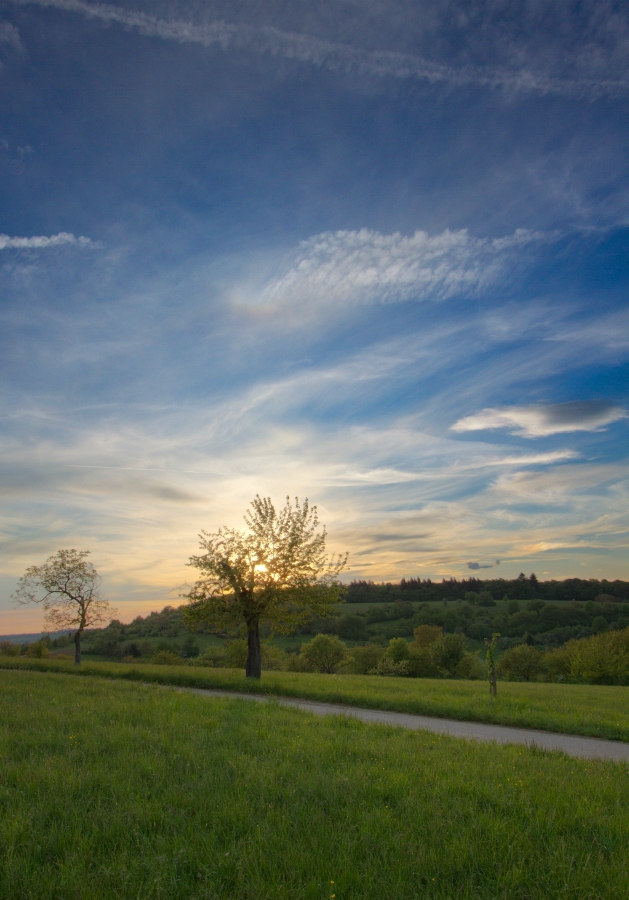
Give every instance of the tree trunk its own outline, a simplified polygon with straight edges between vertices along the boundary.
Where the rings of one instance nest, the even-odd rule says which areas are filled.
[[[261,653],[259,629],[258,622],[254,625],[250,625],[248,631],[248,653],[246,665],[246,677],[260,679],[261,677]]]
[[[495,697],[497,696],[497,689],[496,670],[495,665],[492,669],[490,681],[490,696]]]
[[[75,659],[74,661],[77,666],[81,664],[81,632],[80,630],[76,632],[74,640],[75,640]]]

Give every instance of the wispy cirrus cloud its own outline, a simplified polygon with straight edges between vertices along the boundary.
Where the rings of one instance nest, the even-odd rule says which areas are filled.
[[[4,234],[0,234],[0,250],[9,249],[42,249],[67,245],[72,245],[80,247],[93,247],[97,246],[91,239],[83,236],[75,237],[73,233],[61,232],[55,235],[47,236],[19,237],[14,237]]]
[[[513,433],[525,437],[532,438],[577,431],[600,431],[608,425],[625,418],[629,415],[624,408],[601,401],[582,401],[556,404],[487,408],[459,420],[452,426],[452,430],[458,432],[467,432],[507,428]]]
[[[52,543],[89,546],[107,578],[110,595],[130,613],[170,602],[189,574],[184,563],[196,546],[198,529],[238,524],[256,491],[280,500],[287,492],[309,497],[319,504],[337,550],[351,550],[352,577],[396,578],[420,574],[431,577],[469,574],[468,560],[484,565],[498,558],[507,578],[523,569],[539,571],[552,547],[575,545],[585,552],[599,545],[615,553],[626,538],[626,494],[617,485],[627,477],[626,465],[590,467],[569,450],[502,456],[482,442],[462,442],[424,430],[414,421],[372,422],[322,430],[294,415],[299,401],[309,407],[323,372],[289,375],[282,384],[240,390],[227,399],[160,409],[109,409],[108,418],[86,423],[81,409],[58,408],[14,418],[14,438],[3,441],[0,460],[3,507],[10,521],[25,523],[6,536],[0,549],[0,571],[17,577],[26,565],[46,556]],[[544,506],[544,515],[532,518],[521,506],[533,502]],[[558,549],[557,572],[563,577],[573,571]],[[340,383],[334,372],[327,390],[337,395]]]
[[[52,7],[108,22],[118,23],[143,35],[183,43],[195,43],[207,47],[218,46],[224,49],[242,49],[312,64],[333,71],[353,72],[374,77],[424,81],[433,84],[442,83],[451,87],[477,86],[491,88],[504,88],[510,91],[539,94],[606,96],[625,95],[629,90],[629,79],[585,76],[559,77],[546,72],[524,67],[516,68],[470,65],[453,66],[433,61],[411,53],[371,50],[301,32],[288,31],[271,25],[255,26],[218,20],[211,23],[160,17],[137,10],[105,3],[89,3],[84,0],[9,0],[16,5],[35,4],[44,7]]]
[[[398,233],[386,234],[364,228],[356,231],[325,232],[303,241],[289,257],[283,271],[264,288],[257,300],[262,304],[276,305],[307,303],[313,301],[349,304],[369,301],[392,302],[410,300],[444,300],[457,295],[475,295],[486,286],[496,281],[508,262],[526,245],[545,243],[555,239],[554,235],[519,229],[514,234],[496,239],[475,238],[466,230],[452,231],[448,229],[434,236],[420,230],[409,236]]]

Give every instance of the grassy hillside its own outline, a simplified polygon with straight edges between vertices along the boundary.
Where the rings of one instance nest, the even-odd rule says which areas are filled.
[[[347,587],[347,603],[339,605],[336,618],[318,619],[300,627],[295,634],[274,638],[275,645],[294,653],[317,633],[338,634],[350,647],[372,640],[384,644],[396,637],[412,638],[414,627],[425,624],[439,625],[444,631],[464,633],[471,650],[482,648],[484,639],[500,632],[499,652],[526,640],[542,649],[557,647],[574,638],[581,638],[610,629],[622,629],[629,626],[629,597],[626,582],[599,582],[574,579],[563,582],[541,582],[529,579],[481,581],[473,578],[462,582],[449,581],[435,584],[410,580],[395,584],[379,585],[358,581]],[[189,633],[184,626],[182,608],[168,607],[127,624],[114,621],[107,628],[85,634],[84,651],[98,659],[121,659],[127,657],[150,657],[156,650],[167,649],[184,657],[192,657],[222,640],[210,635]],[[61,638],[52,643],[61,650],[70,640]]]
[[[15,668],[66,673],[71,676],[97,675],[105,678],[268,693],[375,708],[527,727],[629,741],[629,687],[538,683],[500,683],[496,700],[489,698],[487,685],[483,682],[424,679],[410,679],[347,675],[340,676],[290,672],[266,672],[259,683],[246,679],[240,670],[102,663],[85,663],[78,668],[68,662],[0,657],[0,670]]]
[[[629,896],[629,874],[626,852],[629,823],[629,768],[611,763],[578,761],[540,751],[483,745],[340,719],[323,720],[298,711],[235,701],[211,700],[118,681],[25,672],[1,671],[0,730],[2,744],[0,896],[5,900],[131,900],[271,900],[380,900],[390,898],[546,900],[551,898],[615,898]]]

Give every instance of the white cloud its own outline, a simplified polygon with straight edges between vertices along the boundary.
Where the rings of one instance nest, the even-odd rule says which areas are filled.
[[[326,232],[303,241],[289,260],[284,272],[266,286],[258,297],[261,304],[279,305],[310,302],[351,303],[368,301],[441,300],[458,295],[474,295],[497,279],[513,256],[515,250],[531,243],[552,240],[554,236],[520,229],[512,235],[496,239],[473,238],[467,230],[451,231],[447,229],[437,236],[418,231],[408,237],[399,233],[385,234],[364,228],[357,231]]]
[[[64,245],[73,245],[83,247],[94,247],[95,245],[89,238],[81,236],[77,237],[73,234],[65,232],[61,232],[55,235],[49,236],[17,237],[13,237],[5,234],[0,234],[0,250],[7,249],[37,249],[46,248]]]
[[[554,452],[514,456],[510,456],[494,462],[489,461],[486,465],[530,466],[528,465],[545,465],[578,458],[579,454],[575,451],[571,450],[559,450]]]
[[[294,393],[314,397],[315,377],[310,381],[299,375],[252,397],[247,390],[223,402],[158,409],[122,408],[95,422],[85,421],[81,410],[47,408],[37,421],[19,418],[14,438],[4,439],[0,456],[3,518],[0,570],[11,580],[61,546],[87,547],[105,578],[107,590],[127,621],[140,611],[178,601],[178,586],[191,576],[185,561],[196,548],[199,529],[242,524],[242,514],[257,491],[280,502],[288,491],[320,504],[321,518],[329,527],[331,550],[351,550],[352,577],[396,578],[412,575],[435,577],[469,574],[466,561],[499,559],[506,578],[518,573],[526,562],[526,571],[550,568],[560,578],[575,572],[562,548],[576,547],[595,556],[601,546],[611,553],[604,575],[622,577],[627,541],[627,465],[593,466],[587,462],[555,466],[575,454],[565,451],[496,458],[494,448],[476,441],[467,444],[431,433],[403,420],[387,426],[374,421],[325,430],[293,420]],[[530,503],[542,504],[543,510],[530,514]],[[517,471],[533,464],[543,471]]]
[[[629,309],[624,308],[577,323],[566,323],[557,328],[554,334],[549,334],[545,337],[545,341],[562,342],[568,344],[572,353],[582,358],[585,353],[591,353],[598,350],[609,361],[609,354],[624,353],[629,349]]]
[[[10,23],[4,21],[0,21],[0,44],[7,44],[20,51],[22,48],[18,29]]]
[[[104,3],[89,3],[84,0],[9,0],[18,6],[34,4],[44,7],[52,7],[108,22],[115,22],[137,31],[142,35],[180,42],[247,50],[296,60],[334,71],[356,72],[374,77],[386,77],[403,80],[411,79],[444,84],[455,87],[473,85],[492,88],[501,87],[511,91],[541,94],[605,96],[624,95],[629,91],[629,82],[626,78],[584,77],[555,77],[545,72],[536,72],[523,68],[506,68],[465,65],[453,67],[428,60],[415,54],[384,51],[370,51],[340,42],[325,40],[309,34],[286,31],[273,26],[254,26],[218,21],[207,23],[161,18],[135,10]]]
[[[487,408],[470,416],[460,419],[452,427],[452,431],[465,432],[505,428],[520,436],[532,438],[577,431],[600,431],[607,425],[627,417],[628,413],[621,407],[600,401],[585,401],[543,405],[541,404],[517,407]]]

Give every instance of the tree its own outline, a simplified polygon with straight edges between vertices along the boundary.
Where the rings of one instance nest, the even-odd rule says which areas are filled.
[[[356,647],[349,652],[349,657],[348,670],[353,674],[358,674],[362,675],[367,674],[368,671],[377,667],[384,652],[383,647],[378,644],[373,643],[369,643],[363,646]]]
[[[429,625],[420,625],[413,630],[414,639],[413,643],[417,649],[426,649],[442,635],[442,630],[441,626]]]
[[[310,507],[307,498],[301,506],[297,498],[293,506],[287,496],[285,507],[277,513],[270,498],[260,498],[259,494],[251,503],[252,510],[243,516],[249,532],[224,527],[213,533],[201,532],[200,545],[206,554],[191,557],[189,564],[201,571],[201,576],[186,596],[190,604],[184,613],[184,622],[193,629],[203,627],[213,632],[246,630],[247,640],[246,677],[261,678],[260,625],[269,625],[272,632],[288,633],[315,616],[327,618],[335,614],[334,605],[340,601],[342,589],[337,576],[346,567],[347,555],[329,559],[325,553],[326,529],[320,529],[316,506]]]
[[[59,550],[42,565],[29,567],[18,583],[17,591],[11,596],[20,603],[41,603],[46,613],[44,622],[49,631],[57,631],[65,629],[76,629],[74,636],[75,646],[75,665],[81,665],[81,639],[84,629],[99,625],[116,612],[100,594],[101,579],[94,567],[87,559],[90,551]]]
[[[496,668],[501,674],[510,679],[529,682],[541,674],[544,669],[544,660],[542,654],[533,646],[523,643],[506,650]]]
[[[44,640],[39,640],[41,641],[32,642],[28,645],[25,656],[33,658],[48,658],[50,654],[47,644]]]
[[[366,620],[364,616],[358,615],[344,615],[339,617],[335,629],[340,637],[347,640],[357,640],[365,639],[367,635],[366,628]]]
[[[309,670],[329,674],[336,672],[338,668],[345,660],[347,656],[347,647],[336,635],[332,636],[322,634],[318,634],[309,642],[302,646],[300,655]]]
[[[396,662],[400,662],[404,660],[408,661],[410,657],[409,643],[403,638],[399,637],[390,639],[388,647],[385,653],[386,657]]]
[[[426,624],[416,627],[413,632],[414,640],[409,646],[409,659],[408,666],[410,674],[416,677],[436,677],[440,674],[439,669],[432,657],[430,651],[433,644],[442,637],[443,633],[441,626],[430,625]]]
[[[594,684],[629,684],[629,627],[619,631],[606,631],[581,640],[570,640],[565,646],[569,676]]]
[[[458,665],[464,655],[465,649],[465,641],[462,635],[454,634],[443,634],[429,645],[429,654],[435,665],[449,675],[454,676]]]

